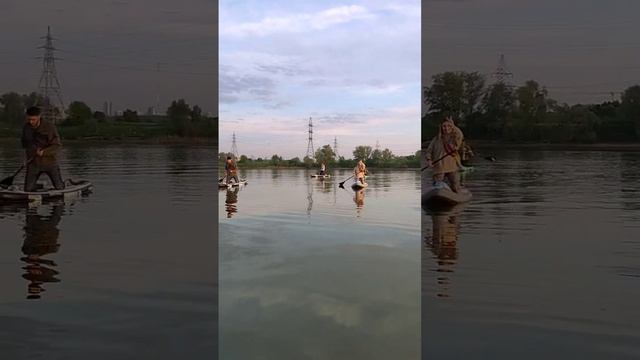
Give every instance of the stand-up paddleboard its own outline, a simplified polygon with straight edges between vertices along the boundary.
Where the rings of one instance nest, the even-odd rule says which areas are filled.
[[[360,181],[355,181],[352,185],[352,187],[354,190],[363,189],[367,187],[368,185],[365,181],[365,183],[358,182]]]
[[[247,180],[244,180],[244,179],[237,183],[235,182],[228,183],[224,182],[220,182],[218,183],[219,189],[225,189],[242,186],[247,185]]]
[[[65,188],[60,190],[54,189],[42,189],[31,192],[25,192],[21,187],[14,185],[4,189],[0,189],[0,202],[23,202],[44,201],[70,197],[80,196],[92,191],[93,187],[92,183],[86,180],[74,181],[69,179],[65,183]]]
[[[311,178],[323,179],[327,179],[331,177],[331,175],[329,174],[322,175],[318,174],[315,174],[311,175]]]
[[[457,192],[453,192],[445,182],[439,182],[422,194],[422,204],[427,206],[432,205],[454,205],[468,202],[473,198],[471,193],[467,188],[462,188]]]

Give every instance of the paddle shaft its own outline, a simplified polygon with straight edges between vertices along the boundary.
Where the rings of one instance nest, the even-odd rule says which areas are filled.
[[[352,175],[346,179],[339,184],[339,187],[343,187],[344,183],[348,180],[354,177],[354,175]]]
[[[437,163],[441,161],[448,156],[455,154],[452,152],[453,153],[448,153],[435,161],[431,163],[431,165],[426,166],[421,169],[421,171],[423,171],[431,167],[436,163]]]
[[[14,180],[17,175],[24,169],[26,165],[30,163],[33,159],[34,158],[31,158],[24,164],[11,176],[6,178],[1,181],[0,180],[0,184],[7,186],[9,186],[13,185]]]

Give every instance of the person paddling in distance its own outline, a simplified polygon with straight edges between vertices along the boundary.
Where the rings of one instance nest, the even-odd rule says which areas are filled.
[[[66,188],[62,179],[57,157],[62,145],[60,137],[55,126],[52,122],[41,117],[41,110],[37,107],[29,107],[26,112],[26,122],[23,127],[21,142],[26,154],[26,173],[24,187],[24,192],[31,192],[36,191],[38,178],[44,173],[49,177],[55,189],[60,190]]]
[[[237,166],[234,160],[231,156],[227,156],[227,159],[225,163],[225,170],[226,174],[225,181],[226,184],[230,184],[230,183],[232,179],[236,182],[234,183],[239,183],[239,180],[237,174]]]
[[[451,118],[447,118],[442,122],[438,135],[433,138],[428,147],[425,154],[427,166],[432,168],[434,184],[447,180],[452,191],[458,192],[460,187],[460,183],[458,170],[459,166],[459,161],[457,157],[462,144],[462,139],[456,131],[455,126]]]
[[[359,184],[363,184],[365,183],[366,167],[366,166],[362,159],[359,159],[358,163],[354,169],[354,177]]]
[[[320,168],[319,175],[323,175],[322,176],[326,175],[326,166],[324,162],[322,162]]]
[[[462,143],[462,148],[460,152],[461,160],[461,165],[467,167],[471,165],[470,161],[475,155],[472,148],[471,147],[464,139]]]

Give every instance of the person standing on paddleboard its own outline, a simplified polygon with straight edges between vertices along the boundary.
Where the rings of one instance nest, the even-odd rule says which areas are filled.
[[[322,162],[321,165],[319,175],[325,175],[326,173],[326,166],[324,162]]]
[[[364,184],[365,182],[364,180],[366,172],[366,166],[361,158],[358,162],[354,170],[354,176],[357,182]]]
[[[462,143],[461,158],[461,165],[466,167],[471,166],[470,160],[471,162],[471,160],[474,156],[475,155],[470,145],[469,145],[464,139]]]
[[[31,192],[37,190],[37,182],[41,174],[47,174],[56,190],[65,189],[57,159],[57,155],[61,149],[62,145],[58,132],[55,126],[51,121],[41,118],[41,110],[37,107],[29,107],[26,112],[26,122],[23,127],[21,142],[26,154],[26,174],[25,178],[24,191]]]
[[[461,148],[463,138],[459,135],[463,133],[458,128],[459,133],[454,129],[456,128],[451,118],[447,118],[441,123],[439,134],[433,138],[425,153],[427,164],[432,170],[434,183],[441,182],[446,178],[453,192],[458,192],[460,180],[458,171],[459,165],[459,151]]]
[[[234,160],[231,156],[228,156],[225,164],[226,178],[226,183],[229,184],[232,179],[235,180],[235,183],[239,183],[239,180],[237,174],[237,166]]]

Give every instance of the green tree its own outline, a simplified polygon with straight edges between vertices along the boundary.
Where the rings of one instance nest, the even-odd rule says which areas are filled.
[[[122,116],[122,120],[126,122],[137,122],[139,121],[139,117],[137,111],[127,109],[123,112]]]
[[[317,163],[323,163],[323,162],[328,165],[331,164],[335,163],[335,153],[331,147],[330,145],[324,145],[316,151],[315,156]]]
[[[92,110],[86,103],[79,101],[74,101],[69,104],[67,111],[67,116],[66,123],[70,125],[80,125],[91,119],[93,115]]]
[[[357,146],[353,152],[353,155],[355,159],[360,159],[364,161],[368,160],[370,159],[372,154],[372,150],[371,146],[361,145]]]
[[[381,162],[382,155],[382,151],[378,149],[374,149],[371,153],[370,164],[372,166],[376,166],[380,164]]]
[[[172,126],[173,130],[177,135],[182,136],[187,136],[191,134],[192,127],[190,123],[191,123],[192,110],[190,106],[186,103],[185,99],[173,100],[167,111],[167,114],[170,119]]]
[[[630,121],[635,122],[636,128],[636,136],[640,139],[640,86],[636,85],[628,88],[623,92],[621,104],[621,112],[623,117]]]
[[[194,105],[191,111],[190,117],[191,115],[191,120],[195,122],[198,122],[203,120],[202,110],[198,105]]]
[[[510,87],[501,82],[490,86],[483,98],[481,106],[484,117],[482,126],[485,134],[492,139],[499,139],[503,134],[504,127],[511,119],[511,114],[513,113],[515,102],[514,94]]]
[[[308,168],[313,167],[315,164],[315,160],[312,158],[308,156],[305,156],[303,159],[303,161],[304,165]]]
[[[381,159],[383,163],[388,163],[392,161],[395,157],[391,150],[390,150],[387,148],[385,148],[381,153]]]
[[[37,93],[33,92],[27,95],[23,95],[23,101],[25,108],[27,108],[33,106],[40,106],[44,104],[44,100],[43,96]]]
[[[299,157],[295,157],[289,160],[288,161],[289,165],[295,167],[302,166],[303,163],[302,162]]]
[[[276,166],[282,165],[281,164],[283,160],[283,158],[282,157],[277,155],[278,154],[274,154],[271,158],[271,165]]]
[[[0,98],[0,103],[3,106],[2,111],[2,121],[8,124],[12,128],[20,126],[24,123],[25,119],[25,109],[24,98],[17,93],[13,92],[3,94]]]
[[[104,112],[100,111],[95,111],[93,114],[93,118],[97,120],[99,122],[105,122],[106,120],[106,115]]]
[[[477,111],[483,92],[485,85],[485,81],[482,75],[476,72],[446,72],[432,77],[432,85],[424,90],[425,102],[428,108],[428,112],[431,116],[432,120],[438,121],[447,116],[453,116],[459,125],[464,127],[467,119],[470,115]]]

